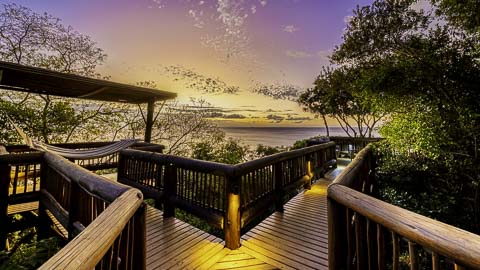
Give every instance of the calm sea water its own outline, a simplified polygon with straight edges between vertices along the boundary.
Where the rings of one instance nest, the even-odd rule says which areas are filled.
[[[326,135],[326,129],[322,127],[311,128],[311,127],[302,128],[298,127],[293,128],[291,127],[223,127],[222,130],[226,133],[227,137],[231,137],[236,139],[240,139],[243,143],[254,147],[260,144],[271,146],[291,146],[295,141],[309,138],[315,136]],[[339,127],[330,127],[330,136],[346,136],[343,130]]]

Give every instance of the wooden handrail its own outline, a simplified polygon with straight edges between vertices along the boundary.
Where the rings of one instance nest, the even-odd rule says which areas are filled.
[[[49,166],[65,176],[69,179],[77,184],[86,191],[107,201],[112,202],[123,193],[131,188],[130,187],[117,183],[107,181],[102,177],[74,164],[63,158],[54,154],[46,152],[48,153],[44,153],[44,160]]]
[[[71,241],[41,268],[46,269],[93,269],[100,265],[102,269],[145,269],[145,232],[145,205],[143,201],[143,196],[139,190],[117,183],[109,181],[57,155],[48,152],[43,155],[41,175],[41,186],[39,211],[39,238],[43,237],[44,232],[48,230],[49,225],[46,210],[50,211],[68,232],[68,237]]]
[[[356,158],[352,160],[346,168],[342,170],[342,171],[335,179],[332,183],[343,185],[348,187],[352,187],[353,182],[357,180],[358,179],[358,175],[361,168],[366,159],[371,153],[372,150],[371,145],[367,145],[367,147],[363,148],[356,156]]]
[[[404,238],[408,243],[408,254],[411,269],[419,269],[419,252],[431,253],[432,269],[439,269],[439,258],[444,257],[453,262],[457,269],[469,268],[480,269],[480,236],[471,233],[387,203],[372,197],[375,189],[375,164],[371,146],[369,146],[358,153],[356,157],[328,188],[329,255],[329,270],[356,268],[385,269],[387,260],[385,256],[386,235],[391,234],[392,256],[391,262],[395,270],[399,268],[401,245],[399,239]]]
[[[82,269],[89,270],[94,268],[112,246],[123,230],[137,211],[143,205],[143,195],[137,190],[133,189],[129,189],[121,195],[108,207],[88,226],[77,236],[38,269]],[[141,265],[136,265],[134,269],[142,269]]]
[[[271,155],[258,159],[239,164],[234,165],[235,175],[241,175],[247,172],[252,171],[259,168],[277,163],[300,156],[304,156],[312,153],[317,151],[327,149],[335,146],[335,142],[329,142],[322,144],[316,145],[303,148],[275,154]]]
[[[326,167],[334,164],[329,159],[335,159],[335,142],[330,142],[322,145],[316,145],[288,152],[279,153],[256,160],[234,165],[230,165],[175,156],[151,153],[135,150],[121,150],[118,174],[118,181],[139,188],[147,196],[155,199],[157,204],[163,204],[165,218],[173,216],[176,207],[205,219],[214,226],[224,230],[227,248],[235,249],[240,246],[240,230],[257,217],[274,205],[278,211],[282,211],[285,192],[303,185],[309,189],[314,172],[323,173]]]
[[[480,269],[480,236],[460,229],[387,203],[364,194],[337,183],[329,185],[328,192],[330,198],[374,222],[430,250],[454,260],[458,263],[464,266],[476,269]]]

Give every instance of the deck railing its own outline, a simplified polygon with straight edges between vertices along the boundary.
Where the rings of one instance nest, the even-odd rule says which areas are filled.
[[[118,158],[119,154],[117,153],[98,158],[87,159],[69,160],[80,166],[93,171],[98,170],[109,169],[113,169],[118,167]],[[109,145],[115,142],[82,142],[80,143],[73,143],[53,144],[54,146],[59,147],[78,150],[83,149],[89,149],[101,147]],[[134,149],[148,151],[162,153],[165,147],[162,145],[150,143],[142,142],[138,142],[133,145],[129,148]],[[10,145],[5,147],[8,152],[12,154],[23,154],[27,153],[36,152],[36,150],[29,147],[25,145]]]
[[[71,241],[40,268],[42,269],[92,269],[97,267],[101,269],[145,269],[146,244],[145,207],[142,194],[138,190],[106,180],[58,156],[45,152],[42,163],[39,220],[39,238],[50,226],[47,211],[53,215],[68,232],[68,237]]]
[[[8,205],[32,202],[39,202],[39,218],[38,239],[45,237],[50,230],[52,219],[56,219],[67,234],[68,239],[72,240],[41,268],[46,269],[93,269],[97,265],[105,269],[145,269],[145,208],[142,195],[138,190],[108,181],[103,178],[60,157],[49,153],[32,152],[21,154],[10,154],[0,155],[0,213],[3,224],[0,228],[0,244],[4,250],[9,227],[7,223],[8,217]]]
[[[360,151],[364,148],[370,143],[378,142],[383,138],[373,138],[351,137],[347,137],[333,136],[329,137],[331,141],[335,141],[337,150],[337,157],[347,157],[351,159]]]
[[[433,269],[444,269],[448,265],[454,265],[455,269],[480,269],[480,236],[468,232],[389,204],[372,197],[376,193],[375,172],[375,158],[372,153],[371,147],[367,147],[359,153],[356,157],[328,188],[329,256],[329,269],[400,269],[400,262],[407,260],[410,269],[419,269],[420,265],[428,264]]]
[[[240,234],[242,229],[273,206],[279,211],[283,211],[284,196],[289,190],[303,186],[309,188],[314,174],[319,175],[335,164],[335,143],[328,143],[273,155],[260,159],[236,165],[230,165],[133,150],[125,150],[121,151],[118,175],[119,182],[138,188],[148,197],[156,199],[157,207],[162,208],[166,217],[173,216],[175,208],[179,208],[203,218],[216,227],[224,230],[226,246],[231,249],[237,249],[240,245]]]

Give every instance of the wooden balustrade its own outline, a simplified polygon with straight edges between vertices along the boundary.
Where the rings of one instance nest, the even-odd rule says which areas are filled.
[[[113,169],[118,167],[118,160],[119,156],[118,152],[113,154],[98,158],[69,160],[91,171],[106,169]],[[79,143],[71,143],[53,144],[53,146],[70,149],[90,149],[107,146],[115,142],[83,142]],[[140,150],[153,152],[162,153],[165,147],[161,145],[150,143],[141,142],[137,142],[129,148]],[[36,150],[29,147],[25,145],[9,145],[5,147],[8,152],[12,154],[22,154],[34,152],[38,152]]]
[[[370,143],[378,142],[382,140],[382,138],[373,138],[351,137],[332,136],[328,138],[332,141],[335,141],[336,145],[336,150],[338,158],[339,157],[345,156],[351,159],[359,152],[364,148]]]
[[[226,246],[231,249],[237,249],[240,245],[240,231],[257,217],[265,213],[272,206],[281,211],[283,207],[284,194],[290,190],[303,186],[309,188],[314,175],[320,176],[329,167],[335,166],[335,144],[332,142],[319,145],[273,155],[236,165],[229,165],[174,156],[157,154],[134,150],[121,150],[118,174],[119,182],[138,188],[144,193],[146,197],[154,198],[158,207],[163,208],[165,217],[174,216],[174,208],[179,208],[203,218],[216,227],[224,230]]]
[[[44,223],[47,219],[47,210],[53,215],[68,232],[69,243],[40,268],[43,269],[92,269],[97,266],[103,269],[145,269],[145,232],[145,205],[143,201],[143,196],[138,190],[109,181],[56,155],[44,152],[42,164],[39,220]],[[40,224],[40,231],[49,228],[49,224]]]
[[[376,193],[375,178],[375,160],[370,146],[359,153],[356,157],[328,188],[329,255],[329,269],[400,269],[402,261],[408,260],[407,266],[411,269],[418,269],[422,266],[434,269],[443,269],[452,264],[457,269],[480,269],[480,236],[468,232],[414,213],[378,200],[371,196]]]
[[[7,210],[9,204],[39,201],[39,219],[38,238],[47,237],[52,221],[47,214],[47,210],[68,231],[69,244],[42,266],[42,269],[92,269],[99,265],[104,269],[145,269],[145,207],[142,194],[138,190],[109,181],[63,158],[50,153],[37,152],[0,155],[0,212],[3,223],[9,219]],[[5,249],[7,223],[0,227],[0,242]]]

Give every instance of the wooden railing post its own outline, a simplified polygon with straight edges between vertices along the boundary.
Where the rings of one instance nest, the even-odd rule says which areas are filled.
[[[173,200],[176,195],[177,189],[177,172],[176,167],[172,164],[166,164],[165,167],[164,190],[164,209],[163,216],[166,218],[175,216],[175,207],[173,203]]]
[[[234,176],[236,177],[227,177],[227,203],[226,214],[224,220],[224,226],[225,246],[230,249],[234,250],[239,248],[241,246],[240,242],[241,232],[240,194],[240,177]]]
[[[145,270],[146,268],[146,207],[145,203],[143,203],[138,209],[133,218],[134,225],[133,250],[133,260],[132,264],[134,268],[132,269],[136,269]],[[142,194],[137,195],[142,199]]]
[[[306,182],[304,185],[304,189],[310,190],[312,186],[312,181],[314,174],[314,172],[312,166],[312,154],[310,154],[306,156],[306,157],[307,177]]]
[[[347,269],[348,248],[349,249],[346,236],[347,235],[347,231],[346,208],[332,199],[328,198],[327,202],[328,218],[328,232],[329,230],[328,239],[328,254],[329,270],[342,270]]]
[[[49,233],[50,225],[50,219],[47,215],[46,208],[44,204],[42,202],[42,196],[41,194],[40,198],[38,214],[38,221],[37,238],[39,239],[43,239],[48,238],[50,231]],[[48,173],[47,175],[48,170],[47,168],[48,166],[45,160],[43,159],[40,166],[41,170],[40,171],[40,189],[45,188],[46,184],[45,184],[48,178]]]
[[[125,176],[125,159],[121,152],[119,152],[118,155],[118,160],[117,177],[117,183],[118,181],[118,180],[124,178]]]
[[[85,207],[85,205],[79,206],[80,203],[84,203],[80,200],[79,196],[80,194],[80,188],[77,182],[71,181],[70,184],[70,200],[68,214],[68,239],[71,240],[76,236],[75,233],[74,223],[79,220],[78,219],[79,215],[79,211]],[[86,206],[89,207],[89,205]]]
[[[8,217],[8,201],[10,181],[10,171],[11,169],[8,163],[3,163],[3,161],[0,165],[0,219],[2,224],[3,224],[0,228],[0,250],[4,250],[6,247],[7,236],[8,230],[7,231]]]
[[[280,212],[284,212],[283,201],[284,196],[283,183],[283,172],[282,163],[278,163],[274,164],[274,171],[275,191],[275,210]]]

